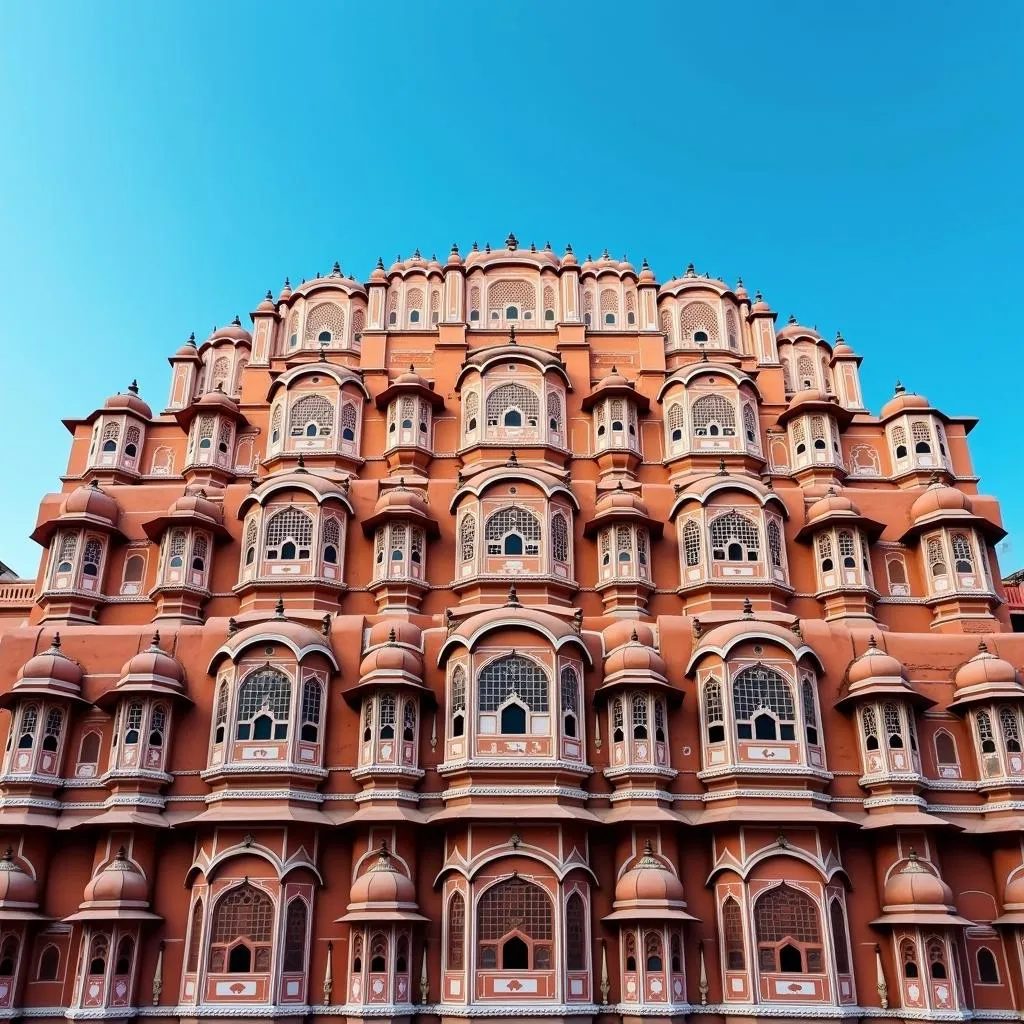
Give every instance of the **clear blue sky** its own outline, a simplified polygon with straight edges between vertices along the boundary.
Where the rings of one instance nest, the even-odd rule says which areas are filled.
[[[513,229],[521,240],[648,258],[662,280],[688,264],[762,290],[783,321],[791,311],[830,338],[838,327],[862,356],[867,404],[877,411],[898,377],[950,413],[983,417],[971,440],[983,488],[1000,496],[1013,548],[1002,557],[1005,571],[1024,563],[1021,418],[1021,332],[1024,4],[741,2],[710,4],[433,3],[268,5],[256,3],[30,3],[0,2],[0,340],[4,386],[0,412],[0,558],[27,576],[35,572],[40,550],[28,540],[41,494],[57,488],[70,441],[59,418],[84,415],[136,376],[155,410],[166,402],[170,353],[186,338],[252,310],[268,287],[329,270],[332,261],[365,278],[377,258],[501,240]]]

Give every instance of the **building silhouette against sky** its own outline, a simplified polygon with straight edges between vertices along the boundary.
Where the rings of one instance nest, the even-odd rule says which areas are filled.
[[[1015,1019],[1024,998],[1024,692],[1019,675],[1024,639],[1011,633],[993,546],[1003,537],[996,500],[979,494],[966,442],[974,420],[939,410],[901,385],[878,416],[863,407],[856,351],[776,314],[762,297],[688,270],[659,284],[651,267],[523,245],[510,235],[502,249],[403,259],[359,282],[339,269],[292,287],[171,355],[169,401],[157,413],[134,384],[69,426],[73,444],[60,492],[43,497],[34,537],[45,551],[36,581],[0,581],[0,703],[6,736],[0,794],[0,1012],[4,1015],[174,1018],[586,1018],[695,1017]]]

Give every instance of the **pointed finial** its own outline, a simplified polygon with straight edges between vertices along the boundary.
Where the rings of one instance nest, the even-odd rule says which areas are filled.
[[[515,325],[511,324],[509,330],[509,336],[508,343],[511,345],[517,345],[515,330]]]
[[[705,363],[709,362],[709,358],[708,353],[706,348],[702,346],[701,351],[701,361]]]
[[[453,242],[450,250],[450,254],[458,256],[459,254],[459,248],[457,243]]]
[[[298,470],[305,470],[305,465],[304,454],[300,452],[298,456],[297,465]]]
[[[544,251],[552,251],[552,247],[550,241],[546,241],[544,245]]]
[[[325,613],[321,621],[321,634],[325,636],[330,636],[331,621],[331,617],[329,613]]]
[[[624,487],[623,482],[620,478],[617,483],[616,488],[617,491],[624,491]]]
[[[10,862],[13,861],[13,849],[9,844],[5,850],[3,855],[2,860],[6,862]]]
[[[635,625],[632,630],[630,639],[631,643],[639,643],[639,637]]]
[[[489,254],[491,251],[491,246],[489,242],[487,242],[484,249],[485,253]]]
[[[241,322],[240,318],[238,314],[236,314],[231,323],[235,326],[241,326]]]
[[[704,632],[703,626],[698,617],[694,617],[692,624],[692,631],[695,639],[700,639]]]
[[[684,274],[685,277],[690,278],[696,277],[696,273],[695,268],[692,262],[688,264]]]
[[[653,856],[653,850],[652,845],[650,839],[645,839],[643,851],[644,855],[648,857]]]
[[[801,627],[800,620],[797,616],[791,623],[790,628],[794,635],[798,637],[802,637],[802,632]]]
[[[796,316],[791,313],[788,318],[787,323],[793,325],[797,323]]]
[[[762,302],[763,298],[762,294],[759,290],[755,292],[755,302]]]
[[[743,280],[741,276],[737,277],[737,287],[743,287]]]
[[[908,860],[914,863],[918,862],[918,857],[915,847],[911,846],[908,853]]]
[[[51,649],[58,651],[61,649],[61,639],[59,631],[55,633],[55,634],[51,643]]]
[[[265,300],[269,301],[273,301],[272,291],[268,288],[265,295]]]
[[[566,248],[566,253],[569,254],[573,254],[573,248],[571,244],[572,243],[567,243]]]
[[[139,389],[137,379],[133,379],[128,388],[129,392],[134,395],[138,395]]]
[[[230,617],[228,621],[228,635],[230,636],[235,634],[238,630],[238,625],[237,621],[234,617]]]
[[[291,288],[290,283],[290,277],[286,276],[284,284],[285,289],[289,289]]]
[[[510,584],[506,603],[506,607],[521,607],[514,583]]]
[[[531,241],[530,246],[530,252],[532,253],[536,253],[537,249],[535,243]]]
[[[749,597],[744,599],[742,611],[744,618],[753,618],[753,607]]]
[[[905,393],[906,389],[902,383],[901,380],[897,379],[894,390],[894,395],[901,395]]]
[[[389,632],[388,643],[394,646],[397,642],[397,637],[396,632],[393,626],[392,626]]]
[[[718,474],[720,476],[727,476],[728,472],[726,468],[724,457],[720,457],[720,460]]]
[[[505,241],[506,248],[511,251],[515,251],[518,246],[518,241],[514,233],[510,232]]]
[[[512,450],[506,462],[506,467],[514,467],[518,466],[518,459],[515,450]]]
[[[150,649],[159,648],[161,638],[159,630],[156,630],[153,635],[151,641]]]
[[[193,330],[190,334],[187,340],[187,344],[191,347],[196,348],[196,343],[195,334]]]
[[[117,850],[115,856],[115,860],[127,860],[127,853],[126,849],[124,845],[120,845]]]
[[[90,487],[95,490],[99,490],[100,489],[98,480],[95,478],[90,481]]]
[[[471,251],[475,252],[479,252],[479,247],[477,241],[473,241],[471,249]]]
[[[988,653],[988,647],[985,641],[983,639],[979,641],[978,648],[979,653]]]
[[[275,607],[275,617],[279,619],[284,618],[285,612],[283,597],[278,597]]]
[[[871,634],[868,639],[868,646],[869,650],[877,650],[877,643],[875,635]]]
[[[337,277],[341,277],[341,269],[339,261],[334,261],[332,268],[332,276]]]
[[[602,259],[606,260],[610,259],[609,249],[605,247],[602,254]]]
[[[323,344],[320,345],[318,361],[323,362],[327,362],[326,350],[326,346]]]

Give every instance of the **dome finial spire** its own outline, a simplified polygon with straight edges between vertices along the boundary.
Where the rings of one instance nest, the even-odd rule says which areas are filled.
[[[285,617],[285,607],[283,597],[279,597],[275,605],[275,618],[282,619]]]

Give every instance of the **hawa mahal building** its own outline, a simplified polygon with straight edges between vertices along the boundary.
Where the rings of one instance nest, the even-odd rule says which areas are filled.
[[[1018,1020],[1024,997],[1024,637],[1011,633],[993,546],[1003,536],[996,500],[979,494],[966,440],[975,420],[945,413],[901,386],[877,415],[864,407],[856,352],[791,319],[783,327],[762,297],[693,271],[660,283],[647,265],[519,246],[512,235],[502,247],[380,264],[365,283],[334,271],[264,298],[245,327],[238,319],[172,354],[168,401],[156,412],[134,384],[67,426],[73,441],[60,491],[43,498],[33,537],[44,549],[37,578],[0,583],[0,850],[0,1017],[171,1020],[339,1018],[443,1023],[471,1018],[613,1022],[676,1018]]]

